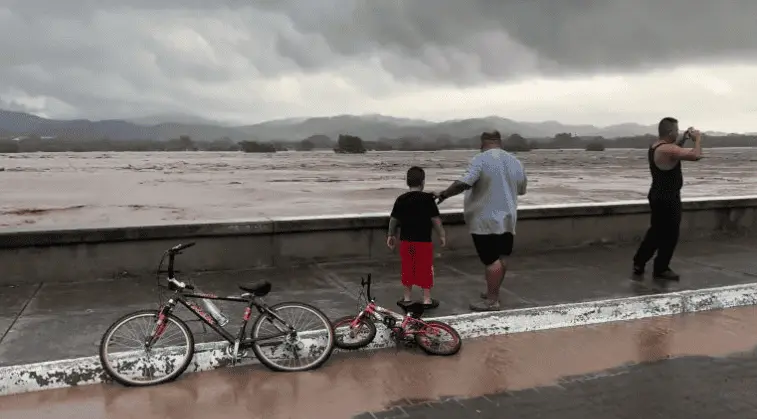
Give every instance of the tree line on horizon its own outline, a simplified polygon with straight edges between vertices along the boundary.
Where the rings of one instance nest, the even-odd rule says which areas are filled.
[[[177,151],[234,151],[252,153],[269,153],[292,150],[301,151],[324,150],[332,150],[337,153],[364,153],[368,151],[429,151],[478,149],[480,144],[478,135],[460,139],[447,136],[442,136],[433,140],[415,137],[391,138],[382,138],[376,141],[365,141],[357,136],[344,134],[339,136],[335,141],[325,135],[313,135],[298,142],[281,140],[268,142],[247,141],[235,142],[228,138],[222,138],[211,141],[196,141],[185,135],[166,141],[144,139],[138,140],[85,140],[73,138],[60,138],[48,139],[37,136],[27,136],[20,139],[0,139],[0,153],[57,152],[138,152]],[[503,149],[515,152],[525,152],[536,149],[583,149],[589,151],[602,151],[609,148],[646,148],[657,137],[649,135],[612,138],[577,136],[570,133],[559,133],[550,138],[526,138],[514,132],[503,141]],[[706,136],[706,146],[711,147],[744,147],[757,146],[757,135],[729,134],[720,136]]]

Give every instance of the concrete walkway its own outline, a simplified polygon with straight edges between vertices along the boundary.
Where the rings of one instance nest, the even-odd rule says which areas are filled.
[[[0,366],[6,366],[96,355],[102,334],[115,319],[131,311],[157,307],[158,299],[154,277],[83,281],[75,284],[42,283],[0,288]],[[514,255],[502,298],[505,309],[513,309],[632,296],[652,292],[629,285],[630,259],[635,248],[594,248],[562,251],[539,255]],[[340,263],[318,264],[287,269],[192,274],[191,280],[205,291],[223,295],[237,293],[236,284],[265,278],[275,285],[267,302],[298,300],[316,305],[333,318],[357,311],[356,293],[359,289],[359,277],[371,271],[374,279],[374,292],[382,305],[393,308],[400,294],[398,261],[380,262],[345,261]],[[696,289],[757,282],[757,240],[753,238],[702,242],[681,243],[672,267],[682,274],[682,282],[670,290]],[[483,289],[482,267],[476,257],[437,260],[435,296],[442,306],[427,315],[431,317],[468,313],[468,306]],[[235,327],[241,320],[242,308],[231,303],[219,303]],[[198,343],[221,340],[212,331],[204,332],[201,324],[191,322]],[[192,252],[202,252],[195,246],[179,258],[191,258]],[[190,318],[184,309],[179,310],[180,317]]]

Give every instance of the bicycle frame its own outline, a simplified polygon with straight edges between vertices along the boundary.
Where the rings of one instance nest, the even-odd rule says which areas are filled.
[[[368,316],[382,323],[387,316],[392,318],[396,321],[401,320],[399,327],[406,334],[417,334],[419,331],[412,330],[408,331],[406,326],[413,324],[418,324],[422,326],[426,326],[426,323],[419,319],[413,317],[409,314],[402,315],[386,308],[377,305],[375,301],[371,301],[364,310],[362,310],[351,324],[351,327],[357,327],[360,319],[364,316]]]
[[[228,342],[232,344],[239,344],[240,347],[248,347],[257,342],[270,339],[281,337],[293,332],[293,328],[290,326],[274,312],[267,307],[255,301],[255,297],[247,298],[240,296],[238,297],[234,296],[222,297],[212,294],[186,293],[177,292],[175,296],[169,299],[167,303],[160,309],[160,314],[164,319],[167,314],[171,313],[177,304],[181,304]],[[229,301],[248,304],[244,311],[242,318],[242,324],[237,336],[235,337],[223,327],[219,325],[215,319],[207,313],[196,303],[188,299],[204,299],[225,301]],[[260,315],[264,313],[270,315],[289,327],[289,330],[283,330],[277,325],[273,325],[280,330],[280,333],[258,338],[245,338],[244,334],[248,323],[251,317],[253,307],[256,308]],[[156,337],[161,336],[156,333]]]
[[[370,290],[371,286],[371,274],[368,274],[366,280],[361,280],[361,284],[365,287],[366,295],[369,302],[367,306],[358,314],[350,325],[351,328],[357,327],[361,318],[367,316],[383,323],[385,318],[389,317],[397,321],[401,321],[399,327],[405,335],[411,335],[421,333],[427,324],[419,318],[413,317],[408,311],[404,316],[398,313],[380,306],[376,303],[375,298],[371,296]],[[414,324],[422,326],[419,330],[407,330],[407,326]]]
[[[165,318],[173,311],[177,304],[181,304],[228,342],[233,345],[235,353],[241,348],[247,348],[260,341],[272,339],[288,335],[295,332],[294,328],[264,304],[257,301],[258,297],[248,293],[244,293],[239,296],[232,296],[222,297],[214,294],[186,292],[195,288],[191,285],[178,281],[175,277],[174,263],[176,255],[186,248],[194,246],[194,243],[176,245],[166,253],[169,259],[167,273],[168,288],[175,293],[159,310],[159,314],[155,329],[146,343],[149,348],[163,333],[167,324]],[[236,337],[231,334],[197,304],[189,299],[204,299],[237,302],[247,304],[242,317],[242,325]],[[244,334],[252,312],[253,307],[257,309],[260,316],[264,313],[274,318],[287,326],[287,331],[272,322],[280,333],[258,338],[245,338]],[[158,275],[162,272],[158,267]]]

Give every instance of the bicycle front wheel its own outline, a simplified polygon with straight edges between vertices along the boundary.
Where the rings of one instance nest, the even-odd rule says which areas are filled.
[[[269,307],[270,312],[264,312],[256,320],[252,327],[251,338],[257,341],[252,346],[253,351],[262,364],[275,371],[303,371],[317,368],[327,361],[333,351],[335,342],[333,328],[327,316],[318,309],[307,304],[296,302],[284,302]]]
[[[171,314],[167,315],[162,326],[157,325],[159,310],[142,310],[125,315],[117,320],[104,334],[100,344],[99,356],[103,369],[114,381],[127,386],[146,386],[164,383],[175,379],[187,369],[194,355],[194,338],[189,328],[182,320]],[[148,346],[146,342],[154,337],[152,345]]]
[[[447,356],[454,355],[461,349],[462,343],[459,333],[450,325],[439,321],[427,321],[425,326],[420,331],[415,334],[416,343],[427,353],[432,355]]]
[[[342,317],[333,322],[333,326],[335,334],[335,346],[341,349],[350,350],[360,349],[371,343],[377,334],[377,330],[373,321],[367,316],[362,317],[358,322],[357,326],[353,328],[351,324],[355,319],[355,315]]]

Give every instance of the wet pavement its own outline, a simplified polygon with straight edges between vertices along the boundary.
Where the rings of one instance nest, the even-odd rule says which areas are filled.
[[[465,341],[462,351],[454,357],[432,357],[415,350],[387,350],[335,356],[319,370],[303,373],[276,373],[254,366],[185,375],[173,383],[147,388],[126,388],[113,384],[78,387],[0,397],[0,416],[4,419],[78,419],[83,417],[97,419],[217,419],[235,417],[275,419],[292,418],[456,418],[643,418],[647,417],[684,418],[757,418],[757,306],[732,309],[634,321],[509,335]]]
[[[96,355],[100,339],[109,325],[119,317],[134,310],[158,307],[155,278],[124,278],[88,281],[71,284],[42,283],[0,287],[0,366],[21,364]],[[545,254],[513,255],[502,296],[504,309],[511,309],[632,296],[653,291],[631,287],[628,280],[632,247],[593,247],[581,249],[556,251]],[[374,282],[373,291],[381,304],[392,308],[400,294],[398,261],[366,262],[358,260],[296,267],[239,272],[211,272],[192,275],[191,280],[205,291],[223,295],[238,293],[236,284],[265,278],[273,283],[273,290],[266,302],[297,300],[310,303],[320,308],[332,319],[357,311],[356,295],[360,276],[372,271]],[[683,275],[682,281],[670,290],[693,289],[757,282],[757,261],[754,257],[757,239],[742,238],[738,239],[681,243],[672,266]],[[429,317],[469,313],[469,304],[483,289],[482,266],[475,256],[449,259],[441,258],[435,263],[436,285],[432,293],[442,304]],[[190,322],[197,342],[218,341],[219,337],[196,322]],[[221,301],[220,306],[236,326],[241,322],[242,307]],[[190,319],[188,312],[182,308],[177,312],[181,318]],[[192,257],[189,250],[184,257]]]

